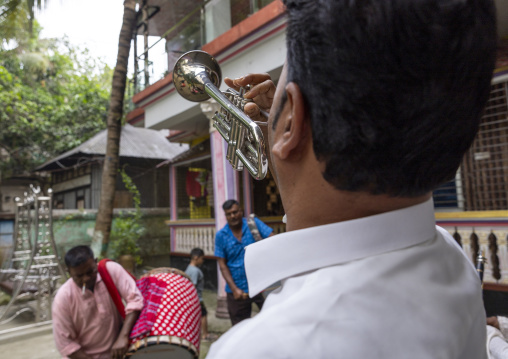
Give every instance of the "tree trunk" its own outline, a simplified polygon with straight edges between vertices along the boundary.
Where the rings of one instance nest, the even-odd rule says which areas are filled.
[[[0,213],[3,212],[3,198],[1,189],[2,185],[2,179],[3,181],[2,175],[2,171],[0,168]],[[10,199],[14,200],[13,198]]]
[[[113,207],[116,185],[117,174],[119,166],[119,160],[120,138],[122,125],[123,107],[127,76],[128,61],[132,37],[136,22],[135,0],[124,0],[124,9],[123,22],[119,39],[117,61],[113,76],[111,97],[107,120],[107,139],[106,152],[103,165],[102,181],[99,207],[97,215],[92,246],[96,255],[100,252],[102,257],[106,257],[113,216]]]

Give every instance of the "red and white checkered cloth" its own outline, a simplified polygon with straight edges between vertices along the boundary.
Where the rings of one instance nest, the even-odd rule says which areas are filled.
[[[145,305],[139,319],[131,332],[131,339],[137,341],[145,337],[152,336],[167,335],[185,339],[192,343],[199,351],[201,310],[198,296],[194,286],[187,278],[175,273],[160,273],[143,278],[138,281],[138,287],[142,293],[145,300]]]

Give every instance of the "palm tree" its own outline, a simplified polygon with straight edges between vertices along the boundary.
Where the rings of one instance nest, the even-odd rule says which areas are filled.
[[[0,37],[4,40],[8,40],[16,37],[17,32],[21,29],[28,27],[28,31],[31,36],[33,36],[33,23],[35,19],[35,11],[47,6],[49,0],[0,0]]]
[[[113,206],[116,184],[117,175],[119,167],[119,158],[120,138],[122,125],[123,105],[127,75],[128,61],[132,37],[136,22],[136,0],[124,0],[124,9],[123,22],[120,34],[116,67],[114,71],[110,103],[107,120],[107,139],[106,152],[103,167],[101,191],[99,207],[96,220],[93,242],[93,247],[100,246],[101,254],[102,258],[106,256],[113,217]]]

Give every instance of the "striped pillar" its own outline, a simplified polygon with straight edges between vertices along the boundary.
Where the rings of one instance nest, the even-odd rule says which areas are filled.
[[[177,201],[176,178],[176,170],[175,166],[171,165],[169,167],[169,187],[170,209],[170,221],[177,221]],[[174,226],[171,226],[170,231],[170,247],[173,252],[176,247],[176,230]]]
[[[217,231],[224,227],[227,223],[224,212],[221,205],[228,199],[234,199],[238,200],[237,174],[226,159],[227,145],[219,133],[215,130],[210,133],[210,139],[211,151],[214,197],[215,222]],[[229,318],[227,310],[225,287],[226,283],[217,264],[218,282],[218,300],[216,316],[222,318]]]
[[[252,178],[250,174],[247,170],[242,171],[241,179],[243,182],[243,201],[244,201],[243,205],[244,213],[245,217],[247,217],[253,212],[252,195],[252,183],[251,178]]]

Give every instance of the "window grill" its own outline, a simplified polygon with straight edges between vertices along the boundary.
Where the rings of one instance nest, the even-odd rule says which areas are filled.
[[[507,91],[508,81],[492,84],[491,94],[484,112],[477,137],[469,150],[464,157],[462,165],[462,179],[464,187],[464,210],[495,210],[508,209],[508,197],[506,184],[508,179],[508,106]]]
[[[503,210],[508,209],[508,194],[507,190],[508,176],[508,79],[496,80],[492,85],[490,96],[481,120],[479,131],[471,147],[465,155],[455,181],[444,185],[434,192],[434,199],[436,207],[453,207],[468,211]]]

